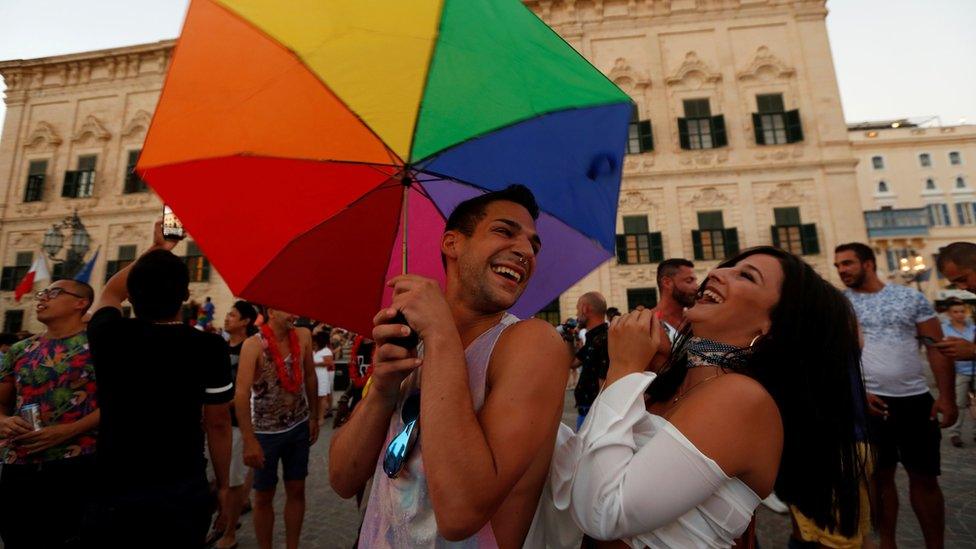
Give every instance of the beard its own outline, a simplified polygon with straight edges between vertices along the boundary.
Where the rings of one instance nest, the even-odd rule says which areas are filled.
[[[674,287],[671,293],[672,299],[684,307],[689,308],[695,305],[697,294],[697,290],[694,292],[683,292]]]
[[[493,288],[488,278],[491,274],[490,269],[487,269],[483,263],[470,263],[460,260],[459,265],[460,286],[464,289],[463,293],[474,310],[487,314],[492,314],[505,311],[513,306],[521,294],[521,290],[514,298],[509,295]]]
[[[841,279],[847,287],[854,289],[860,288],[864,285],[866,276],[866,272],[863,270],[856,274],[857,275],[852,275],[849,281]]]

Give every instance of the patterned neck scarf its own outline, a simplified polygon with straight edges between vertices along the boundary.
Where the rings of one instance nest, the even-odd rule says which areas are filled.
[[[690,337],[686,349],[688,360],[687,368],[702,367],[719,367],[723,369],[734,370],[744,367],[752,353],[752,347],[743,348],[698,337]]]

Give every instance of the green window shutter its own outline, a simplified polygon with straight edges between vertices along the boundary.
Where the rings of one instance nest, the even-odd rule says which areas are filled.
[[[203,258],[203,263],[201,271],[201,282],[209,282],[210,278],[210,274],[211,268],[209,261],[205,258]]]
[[[627,264],[626,235],[619,235],[619,233],[616,237],[616,249],[617,259],[619,264]]]
[[[739,240],[736,228],[723,229],[724,239],[724,248],[726,259],[739,253]]]
[[[703,260],[704,258],[703,250],[702,246],[701,231],[699,230],[693,230],[692,232],[693,250],[694,256],[696,260]]]
[[[687,120],[684,118],[677,118],[678,125],[680,148],[686,150],[690,150],[691,148],[688,126]]]
[[[0,273],[0,290],[5,291],[10,291],[14,289],[18,281],[15,278],[16,267],[3,267]]]
[[[772,246],[779,248],[781,245],[779,236],[778,227],[774,225],[770,227],[771,230]]]
[[[803,254],[806,255],[816,255],[820,253],[819,241],[818,238],[816,224],[803,224],[801,227],[801,238]]]
[[[62,197],[73,198],[77,196],[79,180],[81,172],[73,171],[66,171],[62,191]]]
[[[664,260],[664,255],[662,234],[658,231],[653,233],[649,233],[650,249],[650,259],[652,263],[657,263]]]
[[[763,145],[765,144],[763,129],[762,124],[762,118],[761,114],[757,113],[752,113],[753,124],[755,140],[756,144]]]
[[[640,141],[640,151],[643,152],[651,151],[654,149],[652,127],[650,120],[639,121],[638,128],[638,133]]]
[[[787,143],[793,143],[803,141],[803,132],[799,112],[797,109],[785,112],[785,119],[787,138]]]
[[[716,148],[725,146],[728,144],[727,140],[725,123],[723,115],[717,115],[712,117],[711,118],[711,125],[713,142],[713,146]]]
[[[118,261],[114,260],[110,260],[106,262],[105,279],[106,284],[111,278],[118,270]]]

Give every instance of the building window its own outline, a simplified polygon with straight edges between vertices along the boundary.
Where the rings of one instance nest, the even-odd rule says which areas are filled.
[[[209,282],[210,268],[209,262],[195,243],[191,241],[187,243],[187,250],[184,259],[188,269],[190,278],[190,282]]]
[[[679,140],[681,148],[687,150],[708,149],[722,147],[727,145],[724,117],[720,115],[712,116],[708,99],[683,100],[685,118],[678,118]]]
[[[920,153],[919,156],[919,163],[921,167],[931,167],[932,163],[931,162],[931,157],[929,153]]]
[[[961,176],[960,176],[956,178],[955,183],[955,187],[958,189],[963,189],[967,188],[967,185],[965,179]]]
[[[71,198],[85,198],[93,196],[93,188],[95,180],[95,172],[97,161],[97,156],[92,155],[78,157],[77,170],[65,172],[65,177],[62,192],[62,197]]]
[[[873,169],[877,170],[884,169],[884,160],[882,156],[873,156],[871,159]]]
[[[756,96],[758,113],[753,113],[753,121],[756,143],[762,145],[784,144],[798,142],[803,140],[802,128],[798,110],[785,111],[782,94],[763,94]]]
[[[105,281],[107,281],[118,272],[134,262],[137,254],[137,246],[133,245],[118,246],[117,259],[108,261],[106,265]]]
[[[2,267],[2,271],[0,271],[0,291],[13,291],[19,283],[29,271],[34,261],[33,252],[16,252],[14,265]]]
[[[796,255],[815,255],[820,253],[816,224],[802,224],[799,207],[787,207],[785,208],[774,208],[775,225],[771,227],[773,245]]]
[[[4,332],[15,334],[23,330],[23,326],[24,310],[9,310],[4,312],[4,326],[3,328]]]
[[[25,188],[24,202],[34,202],[43,200],[43,190],[48,164],[47,160],[36,160],[29,163],[27,180]]]
[[[535,317],[546,321],[555,326],[561,325],[560,307],[559,298],[557,297],[537,313]]]
[[[930,226],[936,227],[943,226],[951,226],[951,221],[949,217],[949,210],[947,204],[930,204],[926,207]]]
[[[139,175],[135,171],[135,170],[141,150],[128,151],[127,167],[123,192],[127,194],[147,191],[148,187]]]
[[[948,154],[950,165],[962,165],[961,157],[961,153],[957,151],[953,151]]]
[[[640,120],[638,108],[634,105],[632,116],[629,126],[628,133],[627,154],[637,154],[653,150],[653,137],[651,120]]]
[[[737,229],[724,227],[723,211],[704,211],[698,213],[698,220],[699,230],[692,231],[692,236],[694,255],[696,260],[720,260],[736,254],[739,250]]]
[[[887,193],[889,192],[889,188],[886,182],[881,180],[878,184],[877,191],[880,194]]]
[[[618,234],[616,238],[618,264],[643,264],[659,262],[663,260],[663,246],[661,232],[649,232],[648,225],[648,219],[646,215],[623,216],[624,234]]]
[[[936,191],[937,189],[934,179],[930,178],[927,178],[925,182],[925,190],[928,191]]]
[[[639,305],[649,309],[655,307],[657,303],[657,290],[654,288],[628,288],[627,291],[628,311],[636,309]]]
[[[976,224],[976,202],[962,202],[955,204],[956,214],[957,220],[959,225],[972,225]]]

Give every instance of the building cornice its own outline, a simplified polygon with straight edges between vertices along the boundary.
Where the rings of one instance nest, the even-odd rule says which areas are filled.
[[[976,126],[972,125],[964,126],[950,126],[938,128],[916,128],[900,130],[884,130],[876,137],[864,137],[865,130],[851,131],[851,144],[854,149],[867,149],[882,148],[894,146],[922,146],[934,144],[944,144],[957,143],[961,144],[972,143],[976,144]]]
[[[176,39],[170,39],[150,43],[74,53],[30,59],[17,59],[0,61],[0,74],[4,74],[6,70],[16,68],[21,69],[84,61],[98,60],[108,57],[145,53],[172,49],[176,43]]]

